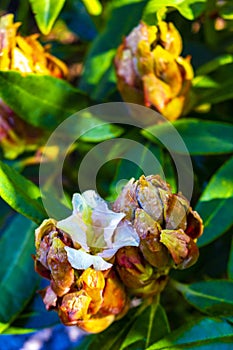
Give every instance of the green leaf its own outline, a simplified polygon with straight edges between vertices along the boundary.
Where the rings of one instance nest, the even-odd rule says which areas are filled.
[[[225,321],[213,318],[203,318],[190,323],[185,325],[174,331],[164,338],[151,346],[146,350],[179,350],[183,349],[185,350],[189,349],[194,350],[230,350],[232,347],[233,336],[233,332],[232,325]]]
[[[54,23],[63,7],[66,0],[29,0],[30,3],[38,26],[41,32],[45,35],[47,35],[51,30]]]
[[[46,217],[46,213],[41,202],[40,197],[40,191],[38,187],[33,183],[21,175],[11,167],[0,161],[0,180],[1,184],[0,191],[0,197],[10,205],[16,211],[34,221],[38,224]]]
[[[231,316],[233,313],[233,301],[232,297],[233,293],[233,282],[224,280],[213,280],[209,281],[205,281],[194,283],[190,285],[180,284],[182,283],[174,282],[175,288],[181,292],[186,300],[192,305],[202,312],[215,316]]]
[[[151,304],[153,305],[148,306],[140,316],[136,320],[133,324],[124,341],[120,349],[120,350],[132,348],[142,349],[146,349],[150,345],[165,336],[170,332],[169,326],[166,314],[164,310],[161,305],[157,305],[156,303]]]
[[[84,4],[86,8],[90,15],[98,16],[99,15],[102,13],[102,4],[97,0],[82,0],[82,1]]]
[[[213,65],[210,63],[203,67],[200,67],[200,71],[209,70],[211,71],[209,75],[199,75],[194,78],[192,83],[193,85],[193,90],[196,96],[195,104],[198,105],[206,103],[216,104],[233,98],[233,80],[232,82],[233,67],[232,56],[223,56],[223,58],[217,59],[213,61]],[[217,70],[212,71],[214,65],[218,66]]]
[[[163,138],[170,147],[171,151],[179,153],[184,153],[184,147],[182,143],[178,142],[175,137],[170,137],[171,126],[174,126],[183,140],[188,150],[191,155],[201,155],[216,154],[229,153],[233,151],[233,125],[230,124],[217,122],[194,119],[188,118],[190,119],[184,119],[178,120],[172,123],[165,123],[152,126],[142,131],[144,136],[153,141],[158,143],[157,138]]]
[[[204,11],[205,7],[205,0],[159,0],[161,1],[154,0],[150,0],[144,10],[142,20],[151,25],[155,24],[156,16],[157,13],[161,8],[166,7],[173,7],[179,11],[181,15],[190,20],[192,20],[198,17]]]
[[[34,251],[34,232],[36,225],[21,215],[16,215],[8,226],[0,240],[0,254],[1,258],[0,271],[0,332],[4,331],[23,309],[37,288],[39,277],[34,270],[34,264],[31,255]]]
[[[0,85],[5,87],[4,89],[0,89],[0,96],[9,107],[23,119],[32,125],[43,128],[46,130],[50,130],[55,128],[70,115],[88,106],[89,102],[88,98],[82,93],[63,80],[49,76],[45,76],[34,74],[28,74],[26,77],[17,72],[9,71],[6,72],[0,71]]]
[[[117,137],[119,137],[124,131],[122,127],[112,124],[109,123],[94,127],[92,129],[79,138],[84,142],[94,142],[98,143],[99,142]],[[97,125],[98,125],[97,117],[96,119],[92,118],[92,122],[96,121]]]
[[[32,333],[36,331],[36,329],[32,328],[33,329],[27,328],[19,328],[12,326],[10,326],[1,333],[4,335],[20,335]]]
[[[203,220],[204,224],[204,231],[203,235],[199,238],[198,242],[198,246],[201,247],[211,242],[223,234],[233,223],[232,211],[233,199],[233,189],[232,185],[233,171],[233,156],[228,161],[224,163],[212,177],[209,182],[201,196],[195,208],[201,216]]]
[[[230,254],[228,264],[228,277],[233,280],[233,240],[232,238],[231,247]]]
[[[116,79],[115,77],[113,60],[117,48],[120,44],[124,36],[128,34],[131,29],[137,25],[141,17],[142,11],[146,3],[146,0],[137,1],[135,0],[119,0],[111,3],[108,15],[108,21],[103,31],[95,39],[88,54],[85,62],[84,71],[79,84],[79,87],[95,100],[100,101],[105,100],[110,93],[116,88]]]
[[[197,68],[196,73],[196,75],[205,75],[211,73],[220,67],[230,63],[233,63],[233,55],[229,54],[226,54],[219,56]]]

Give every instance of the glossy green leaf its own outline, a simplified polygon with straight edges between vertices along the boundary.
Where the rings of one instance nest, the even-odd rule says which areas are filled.
[[[12,326],[10,326],[1,333],[4,335],[20,335],[32,333],[36,331],[38,329],[30,328],[20,328]],[[1,328],[1,324],[0,326]]]
[[[201,247],[211,242],[217,238],[227,230],[233,223],[232,211],[233,201],[233,189],[232,185],[233,171],[233,157],[232,157],[220,167],[220,168],[212,177],[207,185],[198,202],[195,209],[198,211],[202,218],[204,223],[204,231],[203,235],[199,238],[198,242],[198,246]]]
[[[194,283],[190,285],[187,285],[176,282],[174,282],[175,287],[181,292],[186,300],[192,305],[198,309],[202,312],[216,316],[231,316],[233,313],[233,301],[232,297],[233,293],[233,282],[224,280],[212,280],[210,281],[205,281]]]
[[[38,26],[41,32],[45,35],[47,35],[51,30],[54,23],[63,7],[66,0],[29,0],[30,3]]]
[[[133,324],[124,341],[120,349],[120,350],[127,349],[145,349],[152,344],[168,334],[170,331],[168,322],[166,314],[164,310],[161,305],[154,303],[146,308],[143,313],[139,316]]]
[[[38,187],[33,183],[21,175],[11,167],[0,161],[0,180],[1,184],[0,191],[0,197],[5,201],[15,210],[21,214],[29,218],[39,224],[46,217],[46,213],[41,202],[40,195],[40,191]]]
[[[190,20],[192,20],[198,17],[203,11],[205,7],[205,0],[159,0],[161,1],[154,0],[150,0],[145,8],[142,19],[147,23],[152,25],[155,23],[156,15],[159,10],[164,7],[173,7],[179,11],[181,15]]]
[[[119,0],[111,3],[109,9],[108,20],[104,29],[95,39],[87,56],[85,63],[84,70],[79,86],[81,89],[90,95],[92,99],[99,101],[105,100],[110,93],[116,88],[116,81],[113,61],[117,47],[120,45],[124,36],[128,34],[131,29],[138,24],[144,7],[146,3],[146,0],[137,1],[125,0],[123,1]]]
[[[49,76],[45,76],[33,74],[28,74],[26,77],[17,72],[9,71],[6,72],[0,71],[0,85],[5,87],[4,89],[0,89],[0,96],[10,108],[11,108],[23,119],[32,125],[43,128],[46,130],[55,128],[70,115],[88,106],[89,102],[86,96],[63,80]]]
[[[94,127],[89,131],[82,136],[81,135],[81,140],[84,142],[100,142],[104,140],[112,139],[113,138],[118,137],[122,134],[124,130],[119,126],[112,124],[108,123],[110,124],[102,124],[104,125]],[[98,125],[97,119],[94,119],[92,120],[97,122]]]
[[[233,238],[232,240],[231,245],[230,256],[229,254],[228,269],[228,277],[233,280]]]
[[[185,325],[174,331],[167,336],[151,346],[146,349],[149,350],[188,350],[186,349],[195,350],[229,350],[232,348],[233,334],[233,330],[232,325],[225,321],[213,318],[201,318],[203,319],[196,320],[191,323]]]
[[[167,138],[167,143],[172,151],[179,153],[183,153],[184,149],[183,145],[170,135],[171,125],[173,125],[177,130],[180,136],[183,140],[188,150],[191,155],[201,155],[216,154],[229,153],[233,151],[233,125],[224,123],[194,119],[188,118],[190,119],[184,119],[178,120],[172,123],[165,123],[152,126],[142,131],[143,135],[154,142],[158,142],[156,137],[166,140]]]
[[[1,258],[0,271],[0,332],[4,331],[23,309],[34,293],[38,285],[39,277],[34,271],[34,263],[31,255],[34,251],[34,232],[36,225],[21,215],[16,215],[4,232],[4,233],[0,240],[0,254]]]
[[[92,15],[97,16],[101,14],[102,10],[102,5],[99,0],[82,0],[82,1],[84,4],[86,8],[90,15]]]
[[[205,75],[211,73],[220,67],[230,63],[233,63],[233,55],[229,54],[224,54],[209,61],[196,69],[196,75]]]
[[[214,62],[213,60],[213,65],[219,64],[218,68],[212,72],[211,63],[207,63],[207,65],[202,68],[200,66],[200,71],[207,69],[211,70],[210,74],[206,75],[199,75],[194,78],[193,83],[193,90],[196,96],[195,104],[198,105],[206,103],[214,104],[222,102],[233,98],[233,80],[232,82],[233,67],[232,56],[224,56],[219,62],[217,58]]]

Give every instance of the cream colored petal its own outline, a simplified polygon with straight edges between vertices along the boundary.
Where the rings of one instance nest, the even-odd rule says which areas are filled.
[[[91,255],[82,250],[77,250],[66,246],[65,249],[67,253],[68,260],[72,267],[79,270],[85,270],[92,265],[95,270],[106,270],[112,267],[112,264],[111,264],[107,262],[99,256]]]
[[[72,214],[71,216],[63,220],[57,222],[57,227],[62,230],[69,234],[74,243],[81,245],[81,247],[87,251],[89,251],[89,246],[88,248],[87,242],[85,226],[83,222],[81,217],[77,214]]]
[[[140,242],[140,239],[136,231],[128,220],[123,220],[117,227],[114,233],[114,241],[111,249],[106,249],[102,252],[97,255],[101,256],[103,258],[108,259],[112,258],[120,248],[127,246],[134,246],[138,247]]]

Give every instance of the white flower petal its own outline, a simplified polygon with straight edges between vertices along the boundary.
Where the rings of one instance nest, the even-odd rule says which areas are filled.
[[[87,205],[93,209],[97,207],[97,206],[101,204],[103,207],[107,208],[107,204],[104,199],[101,198],[98,193],[97,193],[93,190],[88,190],[84,192],[83,191],[82,197],[84,201],[85,201]]]
[[[113,238],[114,232],[121,221],[125,216],[125,214],[123,213],[116,213],[109,210],[109,211],[107,214],[106,218],[108,221],[108,225],[104,230],[104,238],[108,248],[112,248],[114,247]]]
[[[119,248],[112,248],[110,249],[106,249],[99,253],[97,255],[105,259],[109,259],[113,257],[115,255]]]
[[[73,212],[74,213],[81,213],[85,210],[87,206],[86,203],[83,198],[81,194],[77,193],[76,192],[73,196],[72,200]]]
[[[105,259],[109,259],[113,257],[119,249],[125,246],[135,246],[139,247],[140,239],[136,231],[133,227],[129,221],[123,220],[125,221],[120,222],[114,233],[114,238],[113,247],[110,249],[106,249],[99,253],[97,255]]]
[[[74,214],[69,217],[63,220],[57,222],[57,227],[62,230],[69,234],[74,243],[77,243],[81,245],[81,247],[87,251],[89,251],[89,248],[87,244],[86,234],[84,230],[85,228],[83,223],[81,219],[78,215],[79,214]]]
[[[118,248],[118,249],[124,246],[139,246],[140,240],[140,238],[136,231],[128,220],[124,220],[119,224],[115,231],[114,236],[113,249]]]
[[[84,270],[91,266],[96,270],[106,270],[112,267],[112,264],[111,264],[107,262],[99,256],[97,256],[91,255],[81,250],[77,250],[66,246],[65,249],[67,253],[68,260],[72,267],[76,269]]]
[[[102,248],[109,247],[107,248],[112,248],[113,241],[112,238],[115,230],[120,221],[125,217],[125,213],[116,213],[111,210],[106,206],[103,206],[101,202],[93,209],[92,216],[92,221],[93,229],[95,233],[98,237],[103,234],[102,245],[103,243]]]

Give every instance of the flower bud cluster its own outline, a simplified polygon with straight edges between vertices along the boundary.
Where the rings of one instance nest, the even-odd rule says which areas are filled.
[[[197,212],[193,211],[186,198],[179,193],[173,194],[169,185],[158,176],[151,175],[146,177],[142,175],[138,181],[131,179],[122,190],[119,196],[110,208],[106,202],[93,191],[87,191],[73,196],[73,212],[71,216],[58,222],[52,219],[45,220],[36,231],[36,245],[35,268],[40,275],[50,280],[50,284],[45,290],[41,291],[46,308],[57,310],[62,322],[67,325],[76,325],[88,332],[97,333],[105,329],[115,320],[123,316],[128,310],[131,296],[145,298],[160,293],[166,285],[170,268],[184,269],[195,263],[198,257],[198,249],[196,245],[196,239],[202,234],[203,228],[202,221]]]
[[[180,56],[182,49],[182,40],[180,34],[172,23],[160,21],[157,26],[149,26],[142,22],[135,28],[130,33],[119,47],[116,54],[115,61],[117,80],[117,85],[120,93],[125,102],[137,103],[154,109],[170,120],[174,120],[186,112],[189,99],[189,95],[193,73],[192,65],[190,63],[191,56],[184,58]]]
[[[86,332],[95,333],[100,332],[106,328],[116,319],[120,318],[127,312],[129,305],[129,301],[124,287],[113,268],[102,271],[89,267],[84,270],[71,267],[65,247],[73,248],[73,243],[69,235],[57,228],[55,220],[49,219],[44,221],[40,227],[36,230],[36,245],[35,270],[42,276],[50,280],[50,285],[40,292],[47,310],[57,310],[59,316],[62,322],[66,325],[77,325]]]
[[[196,243],[196,239],[202,234],[203,230],[202,220],[196,211],[192,210],[187,199],[181,193],[173,194],[169,185],[158,176],[151,175],[146,177],[143,176],[138,180],[131,179],[125,187],[113,205],[113,211],[126,213],[126,217],[131,223],[140,238],[140,243],[138,248],[132,247],[121,248],[116,255],[116,268],[121,278],[132,293],[143,296],[156,293],[162,289],[166,283],[168,273],[171,268],[182,269],[188,268],[195,263],[199,256],[199,252]]]

